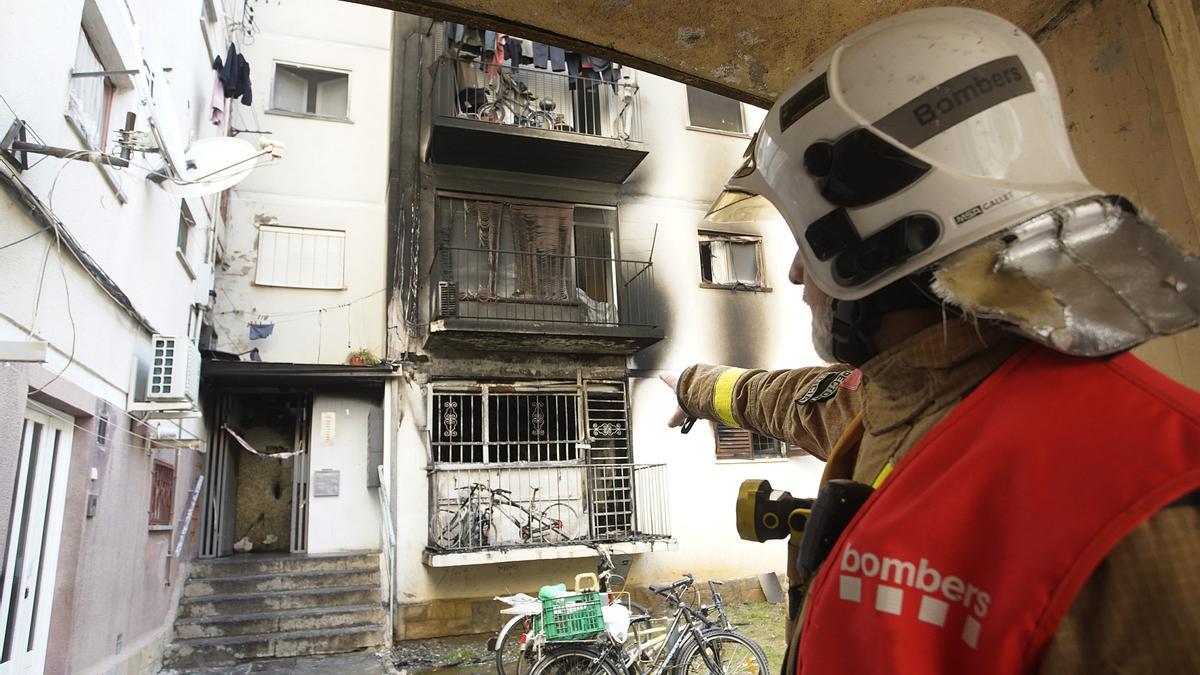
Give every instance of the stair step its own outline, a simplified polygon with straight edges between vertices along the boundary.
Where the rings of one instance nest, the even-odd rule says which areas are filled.
[[[180,640],[188,640],[281,633],[296,631],[332,629],[358,625],[384,625],[386,618],[385,610],[379,603],[333,607],[320,607],[245,614],[177,619],[175,626],[175,637]]]
[[[207,559],[193,562],[188,570],[192,579],[204,579],[229,576],[244,576],[260,574],[277,574],[291,572],[308,572],[327,571],[378,566],[379,551],[364,551],[332,554],[308,555],[264,554],[243,554],[214,559]]]
[[[185,619],[207,617],[242,615],[284,610],[323,607],[334,607],[378,603],[380,599],[380,588],[377,583],[348,586],[236,593],[181,598],[178,617]]]
[[[324,588],[335,586],[353,586],[379,583],[379,567],[371,566],[329,570],[276,572],[188,579],[184,589],[184,597],[207,597],[243,593]]]
[[[324,630],[306,630],[228,637],[177,640],[170,645],[164,655],[164,666],[168,668],[188,668],[200,666],[232,665],[249,659],[287,657],[348,652],[385,644],[384,627],[378,624],[348,626]]]

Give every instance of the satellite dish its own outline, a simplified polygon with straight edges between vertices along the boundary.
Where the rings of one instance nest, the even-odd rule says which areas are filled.
[[[219,192],[232,187],[247,177],[257,165],[258,159],[272,154],[270,150],[260,150],[248,141],[232,137],[217,137],[195,141],[184,153],[179,168],[181,174],[180,178],[163,180],[160,184],[165,191],[180,197],[200,197]]]

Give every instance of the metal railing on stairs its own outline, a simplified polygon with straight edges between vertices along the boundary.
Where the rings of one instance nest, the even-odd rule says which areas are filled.
[[[166,586],[171,584],[171,572],[170,567],[172,559],[178,559],[186,542],[197,504],[205,478],[204,473],[197,477],[196,483],[190,494],[188,506],[183,516],[178,539],[173,549],[168,551],[166,558]]]

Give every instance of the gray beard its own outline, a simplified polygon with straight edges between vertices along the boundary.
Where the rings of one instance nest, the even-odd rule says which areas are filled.
[[[819,357],[826,362],[833,363],[839,362],[833,352],[833,337],[832,333],[833,313],[833,299],[827,296],[813,298],[806,292],[804,298],[812,313],[811,332],[814,349]]]

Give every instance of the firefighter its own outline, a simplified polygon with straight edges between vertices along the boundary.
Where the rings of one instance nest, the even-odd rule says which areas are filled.
[[[825,482],[850,481],[875,488],[813,567],[788,572],[812,578],[784,673],[1200,673],[1200,395],[1160,375],[1128,352],[1149,339],[1194,327],[1200,317],[1200,266],[1130,202],[1094,188],[1079,168],[1069,143],[1053,74],[1033,39],[1002,18],[967,8],[936,8],[897,15],[856,32],[813,63],[775,102],[712,217],[765,198],[791,228],[799,248],[792,271],[813,314],[813,341],[821,358],[860,368],[863,380],[851,396],[837,383],[823,405],[840,406],[834,417],[853,417],[828,459]],[[680,405],[687,413],[818,446],[832,445],[830,427],[801,409],[825,376],[805,368],[794,375],[703,366],[687,369],[676,385]]]

